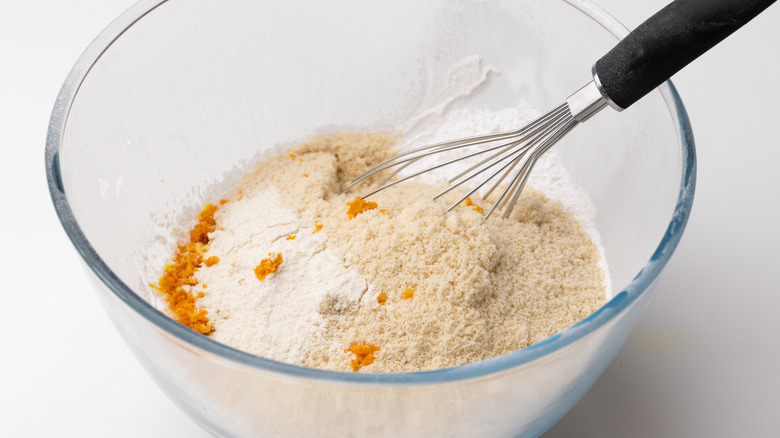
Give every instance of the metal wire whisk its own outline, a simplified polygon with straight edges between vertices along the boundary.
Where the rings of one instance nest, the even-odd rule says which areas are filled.
[[[486,199],[507,180],[506,184],[485,216],[489,217],[496,211],[501,211],[504,218],[510,215],[538,159],[578,124],[585,121],[607,105],[619,111],[627,108],[705,52],[717,44],[772,4],[776,0],[675,0],[643,23],[594,64],[592,71],[593,80],[566,99],[564,103],[519,130],[453,140],[408,150],[378,164],[352,182],[345,191],[371,176],[392,168],[393,172],[375,189],[361,196],[366,198],[386,188],[428,172],[465,160],[478,159],[487,154],[492,153],[449,180],[449,186],[435,195],[434,200],[470,181],[475,180],[469,191],[448,207],[449,211],[492,182],[491,186],[481,196]],[[424,167],[420,170],[409,170],[409,174],[393,180],[402,170],[417,163],[421,164],[441,153],[463,149],[463,154],[455,158]]]
[[[577,124],[567,104],[563,104],[519,130],[461,139],[420,147],[403,152],[374,166],[351,183],[345,190],[374,175],[385,170],[396,167],[395,171],[376,188],[361,197],[365,198],[386,188],[439,168],[494,152],[449,180],[449,186],[435,195],[432,199],[437,199],[459,186],[479,176],[486,176],[468,192],[447,208],[448,212],[493,180],[492,186],[481,196],[486,198],[522,163],[500,195],[486,214],[487,218],[496,210],[503,211],[503,217],[507,217],[511,212],[538,158]],[[447,151],[466,148],[474,148],[460,156],[422,169],[391,181],[394,176],[408,166]]]

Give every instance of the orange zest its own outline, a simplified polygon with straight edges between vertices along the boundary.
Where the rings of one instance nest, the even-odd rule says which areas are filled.
[[[265,279],[269,275],[275,272],[283,261],[282,253],[277,253],[274,255],[273,253],[269,253],[269,257],[262,260],[261,261],[254,270],[256,277],[261,281]]]
[[[199,242],[205,245],[209,243],[208,233],[214,231],[216,227],[216,223],[214,218],[214,214],[219,208],[209,203],[203,209],[198,216],[198,221],[189,234],[191,242]]]
[[[211,256],[204,260],[203,263],[208,267],[212,266],[218,263],[219,261],[219,257],[217,256]]]
[[[323,228],[323,224],[319,223],[315,223],[313,232],[312,233],[312,234],[316,233],[322,229]]]
[[[377,295],[377,300],[380,305],[385,305],[386,302],[388,298],[386,294],[385,293],[381,293]]]
[[[376,209],[377,207],[377,203],[363,200],[363,199],[359,197],[355,197],[353,201],[345,203],[349,207],[346,213],[349,219],[352,220],[359,214],[369,210]]]
[[[479,212],[480,214],[484,214],[484,209],[480,206],[476,204],[474,204],[470,198],[471,197],[467,197],[465,201],[466,206],[470,206],[475,211]]]
[[[295,240],[296,236],[297,235],[290,235],[286,237],[286,240]]]
[[[408,288],[404,291],[403,296],[403,300],[405,300],[413,298],[414,294],[414,290],[410,288]]]
[[[380,347],[367,343],[362,345],[358,344],[352,345],[349,349],[345,349],[344,352],[351,352],[355,354],[356,358],[351,360],[351,366],[354,372],[357,372],[361,367],[370,365],[375,361],[374,353],[380,350]]]
[[[178,245],[171,264],[166,264],[163,275],[159,278],[157,286],[150,284],[150,286],[158,291],[163,296],[174,319],[178,322],[200,333],[208,335],[212,332],[213,328],[207,316],[208,312],[204,308],[196,308],[196,300],[204,296],[203,292],[198,292],[196,296],[191,291],[192,287],[197,285],[198,281],[194,278],[194,274],[202,264],[212,265],[218,261],[218,256],[210,257],[204,261],[203,254],[207,251],[209,240],[208,234],[216,229],[216,222],[213,215],[219,208],[211,204],[207,204],[197,217],[198,221],[189,233],[190,242]]]

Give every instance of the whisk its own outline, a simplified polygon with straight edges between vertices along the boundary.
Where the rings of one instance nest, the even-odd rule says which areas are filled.
[[[608,105],[621,112],[654,89],[667,79],[766,9],[775,0],[675,0],[643,23],[592,66],[593,80],[567,98],[565,102],[518,130],[459,139],[415,148],[396,155],[372,167],[346,187],[345,191],[369,177],[392,168],[392,172],[379,186],[361,197],[366,198],[386,188],[428,172],[462,161],[487,156],[449,180],[449,186],[432,198],[438,198],[469,181],[475,181],[471,189],[448,207],[449,211],[492,182],[487,190],[482,193],[482,198],[487,199],[508,177],[508,181],[486,214],[485,219],[498,210],[504,218],[509,216],[539,158],[577,125],[587,120]],[[409,173],[397,179],[392,179],[408,166],[439,154],[455,150],[463,150],[462,155]]]

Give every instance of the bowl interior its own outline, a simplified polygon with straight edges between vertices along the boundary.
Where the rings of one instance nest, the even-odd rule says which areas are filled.
[[[590,66],[617,41],[615,36],[567,2],[516,1],[476,2],[347,2],[225,2],[169,0],[156,7],[129,28],[105,50],[80,83],[65,123],[59,163],[63,189],[78,225],[104,264],[130,289],[149,302],[155,300],[147,284],[155,281],[180,235],[175,232],[207,202],[217,200],[257,158],[318,132],[346,129],[372,130],[391,129],[433,104],[436,88],[453,64],[475,54],[501,72],[470,95],[458,99],[452,107],[498,109],[516,105],[523,97],[542,111],[559,103],[590,79]],[[662,239],[677,204],[682,170],[681,147],[676,121],[660,92],[655,92],[620,115],[609,108],[572,132],[557,148],[571,174],[582,184],[598,210],[598,225],[611,274],[612,290],[619,293],[643,268]]]

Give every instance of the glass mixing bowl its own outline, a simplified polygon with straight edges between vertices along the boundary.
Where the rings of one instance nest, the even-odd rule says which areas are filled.
[[[540,109],[552,108],[590,79],[590,66],[627,32],[617,21],[588,1],[502,1],[294,2],[143,0],[119,17],[88,47],[65,82],[51,117],[46,152],[47,177],[54,205],[116,327],[149,374],[181,408],[206,429],[220,436],[532,436],[542,433],[568,411],[596,380],[622,345],[649,300],[651,287],[678,243],[690,211],[695,183],[695,154],[690,124],[681,100],[669,82],[620,115],[609,108],[574,131],[557,147],[565,164],[589,194],[598,211],[598,222],[615,295],[603,308],[571,328],[530,347],[480,363],[435,371],[397,374],[355,374],[303,368],[256,357],[215,342],[179,325],[157,310],[148,283],[155,281],[178,236],[171,229],[194,216],[206,201],[218,197],[257,156],[332,126],[371,130],[389,127],[430,103],[432,86],[457,61],[476,53],[501,72],[487,84],[454,106],[496,109],[515,105],[523,96]]]

